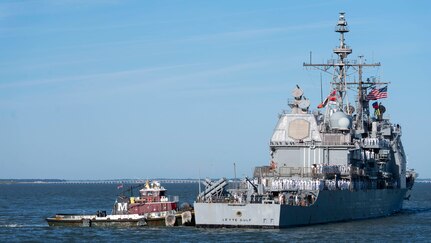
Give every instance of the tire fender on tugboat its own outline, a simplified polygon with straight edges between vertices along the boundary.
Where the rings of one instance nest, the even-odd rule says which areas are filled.
[[[167,216],[166,214],[165,221],[165,225],[168,226],[174,226],[176,221],[176,216],[172,214],[168,214]]]

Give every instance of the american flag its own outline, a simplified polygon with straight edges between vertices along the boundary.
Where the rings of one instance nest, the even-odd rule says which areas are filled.
[[[379,89],[375,88],[373,88],[367,96],[367,100],[376,100],[384,98],[387,98],[387,86],[384,87]]]

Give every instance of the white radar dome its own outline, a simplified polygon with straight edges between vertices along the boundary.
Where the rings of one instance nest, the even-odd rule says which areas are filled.
[[[338,111],[334,113],[333,113],[330,118],[330,125],[332,129],[344,130],[348,130],[351,126],[351,117],[347,115],[343,112],[342,111]]]

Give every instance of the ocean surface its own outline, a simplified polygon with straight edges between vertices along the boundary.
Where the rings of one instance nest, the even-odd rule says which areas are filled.
[[[282,229],[203,229],[191,227],[157,228],[84,228],[48,227],[44,219],[57,213],[93,213],[98,210],[105,210],[110,211],[118,193],[117,185],[109,184],[20,184],[0,185],[0,242],[13,242],[17,241],[36,242],[60,241],[65,242],[135,242],[139,241],[150,242],[314,242],[363,242],[367,241],[376,242],[431,242],[431,183],[416,183],[410,200],[404,202],[404,209],[399,213],[393,216],[382,218]],[[198,192],[198,184],[163,184],[168,190],[169,195],[179,195],[180,203],[185,202],[192,203]]]

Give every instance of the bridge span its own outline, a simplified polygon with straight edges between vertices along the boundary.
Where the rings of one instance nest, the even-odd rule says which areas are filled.
[[[111,179],[113,180],[68,180],[53,182],[43,182],[43,183],[64,184],[142,184],[146,183],[147,179]],[[158,181],[163,184],[176,183],[197,183],[200,181],[197,179],[148,179],[150,181],[154,181],[154,180]]]

